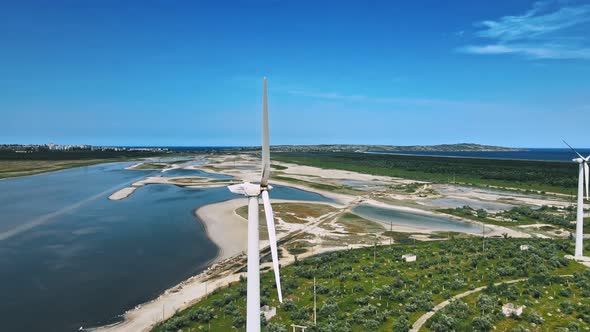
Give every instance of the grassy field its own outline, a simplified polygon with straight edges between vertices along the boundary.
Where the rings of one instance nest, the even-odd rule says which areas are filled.
[[[65,152],[59,151],[49,152],[17,153],[9,151],[0,151],[0,178],[5,178],[32,175],[71,168],[92,165],[107,162],[111,162],[133,160],[145,157],[155,156],[157,154],[145,152],[124,152],[90,151],[81,151]]]
[[[336,211],[336,209],[329,205],[308,203],[274,203],[272,208],[276,218],[280,218],[284,221],[290,223],[304,223],[308,222],[307,218],[309,217],[316,218],[328,213]],[[236,213],[245,219],[247,219],[248,211],[248,206],[244,206],[237,209]],[[267,223],[262,206],[259,209],[259,214],[261,222]]]
[[[165,163],[143,163],[135,167],[134,168],[134,169],[141,170],[161,170],[166,168],[170,166],[169,165]]]
[[[522,239],[486,239],[486,249],[482,252],[481,239],[456,239],[447,241],[418,242],[336,252],[300,261],[281,270],[284,300],[282,306],[278,302],[272,272],[261,274],[261,303],[277,307],[277,315],[268,322],[263,320],[263,331],[291,331],[290,324],[308,325],[307,331],[406,331],[417,318],[433,308],[435,304],[470,289],[496,282],[524,278],[560,283],[562,279],[551,279],[556,275],[580,273],[588,269],[579,264],[563,258],[566,253],[573,253],[572,243],[564,240]],[[246,303],[246,281],[242,280],[213,292],[196,304],[155,327],[153,331],[244,331]],[[313,279],[317,279],[317,326],[313,324]],[[409,253],[417,254],[417,262],[406,263],[400,257]],[[539,300],[548,305],[560,306],[545,296]],[[587,301],[589,294],[580,292],[576,300]],[[529,251],[519,251],[520,244],[532,245]]]
[[[440,209],[436,211],[448,214],[472,220],[500,226],[515,226],[537,224],[550,224],[564,229],[574,230],[576,226],[573,222],[576,218],[574,207],[562,208],[544,206],[536,210],[534,210],[529,207],[515,207],[509,210],[494,213],[490,213],[482,209],[474,209],[468,206],[451,209]],[[587,233],[590,228],[590,219],[585,218],[584,226]]]
[[[0,178],[7,178],[32,175],[60,170],[77,167],[87,166],[110,161],[108,160],[98,159],[92,159],[88,160],[69,160],[65,161],[61,160],[28,160],[12,161],[0,160]]]
[[[410,179],[444,183],[454,181],[465,184],[480,186],[491,186],[548,192],[571,194],[575,192],[577,181],[577,166],[572,163],[561,162],[466,158],[397,155],[350,153],[273,153],[272,160],[312,166],[329,169],[339,169],[371,174],[399,177]]]
[[[381,232],[385,230],[383,226],[379,223],[368,220],[350,212],[346,212],[338,218],[337,223],[343,225],[347,232],[356,233],[374,233]]]
[[[305,185],[312,188],[320,190],[333,191],[341,191],[345,189],[345,186],[337,186],[328,184],[313,182],[306,181],[290,177],[288,177],[280,175],[274,175],[271,179],[276,180],[283,181],[298,184]]]
[[[526,281],[505,285],[489,287],[481,292],[475,293],[453,303],[442,310],[430,319],[421,330],[439,332],[454,330],[459,331],[471,331],[475,330],[484,331],[489,331],[493,330],[522,332],[527,331],[582,331],[590,329],[590,270],[586,269],[583,273],[578,273],[573,277],[532,278]],[[509,303],[518,306],[525,306],[522,315],[518,316],[506,317],[502,312],[502,306]]]

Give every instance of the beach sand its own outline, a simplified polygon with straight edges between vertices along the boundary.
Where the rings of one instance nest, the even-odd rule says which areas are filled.
[[[131,187],[126,187],[115,192],[108,197],[109,200],[121,200],[128,197],[130,195],[139,187],[133,186],[129,186]]]
[[[112,332],[127,331],[149,331],[157,322],[170,317],[178,310],[182,310],[196,302],[205,295],[205,291],[210,292],[219,287],[224,286],[239,279],[240,274],[233,274],[225,273],[218,277],[211,279],[208,270],[199,275],[191,278],[167,290],[160,296],[152,301],[140,305],[126,312],[122,323],[100,327],[91,330]],[[225,261],[231,260],[246,253],[247,247],[247,221],[235,213],[236,208],[247,205],[247,198],[238,198],[201,207],[195,211],[196,216],[202,221],[210,238],[220,249],[219,253],[210,269],[214,269]],[[281,260],[281,265],[288,265],[294,261],[294,257],[286,254]],[[314,254],[342,249],[338,247],[332,248],[324,247],[317,250]],[[307,201],[273,200],[273,203],[291,203]],[[260,241],[260,249],[267,247],[269,241]],[[298,224],[292,224],[293,230],[299,230],[302,226]],[[290,230],[277,235],[278,240],[286,235]],[[340,206],[336,204],[313,202],[315,204],[327,204],[335,206]],[[308,255],[299,255],[299,259]],[[262,268],[266,264],[261,264]]]
[[[210,238],[220,249],[218,256],[208,270],[171,288],[153,301],[140,305],[124,314],[124,322],[110,326],[106,326],[94,329],[98,331],[148,331],[158,322],[170,317],[177,311],[188,307],[216,288],[238,280],[241,275],[228,268],[243,259],[247,246],[247,221],[235,213],[236,208],[247,205],[247,198],[238,198],[205,206],[195,210],[195,215],[201,220]],[[316,204],[329,204],[341,210],[326,218],[321,217],[306,224],[290,224],[279,220],[277,226],[279,239],[291,233],[299,231],[321,236],[330,235],[330,231],[322,227],[323,220],[332,218],[338,214],[349,210],[360,203],[417,213],[440,215],[434,212],[384,203],[365,196],[357,196],[314,189],[302,184],[275,180],[271,183],[293,187],[318,193],[334,200],[338,203],[328,203],[312,202]],[[294,178],[302,178],[309,182],[313,177],[318,182],[342,179],[357,181],[378,181],[388,183],[411,183],[417,181],[336,170],[328,170],[312,167],[281,163],[275,163],[289,168],[283,173]],[[259,174],[256,170],[235,168],[235,161],[226,156],[211,157],[211,166],[204,165],[204,168],[210,167],[213,171],[234,176],[234,182],[259,180]],[[486,225],[486,236],[501,236],[505,233],[512,237],[530,237],[530,234],[502,226]],[[301,259],[318,253],[366,246],[362,244],[353,244],[346,246],[336,246],[322,245],[312,240],[314,246],[312,250],[297,256]],[[405,226],[395,225],[392,231],[414,233],[429,233],[422,229]],[[133,184],[134,186],[152,183],[172,184],[167,178],[155,177]],[[247,155],[239,155],[241,165],[258,165],[258,159]],[[281,265],[286,266],[294,261],[294,256],[290,255],[287,250],[283,250],[283,256],[280,260]],[[273,203],[290,202],[298,201],[274,200]],[[265,247],[269,241],[261,241],[260,246]],[[452,217],[459,220],[480,224],[469,220]],[[203,187],[207,185],[203,183],[193,187]],[[128,191],[122,191],[119,196],[123,196]],[[262,268],[272,263],[263,263]],[[426,240],[426,235],[421,235]],[[196,169],[200,167],[190,166]]]
[[[241,217],[235,213],[236,209],[247,204],[247,198],[239,198],[218,203],[207,205],[200,208],[195,211],[196,216],[202,221],[209,238],[219,247],[219,253],[216,260],[226,259],[247,250],[247,222]]]

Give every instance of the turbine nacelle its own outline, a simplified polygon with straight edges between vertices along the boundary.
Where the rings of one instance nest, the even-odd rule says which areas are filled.
[[[581,158],[575,158],[571,160],[577,163],[582,163],[586,161],[587,160],[585,160]]]
[[[263,187],[259,184],[247,182],[239,184],[233,185],[228,186],[228,189],[233,193],[243,195],[250,197],[256,197],[260,195],[262,191],[267,191],[272,189],[272,186],[268,185]]]

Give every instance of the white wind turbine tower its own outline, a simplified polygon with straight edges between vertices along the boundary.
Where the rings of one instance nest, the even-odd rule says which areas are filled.
[[[588,199],[589,191],[589,167],[588,163],[590,160],[590,156],[586,157],[585,158],[566,142],[564,141],[565,144],[576,153],[580,157],[573,159],[573,161],[579,163],[578,195],[577,206],[576,233],[575,258],[583,258],[583,237],[584,203],[584,186],[585,184],[586,199]]]
[[[248,233],[247,266],[247,332],[256,332],[260,331],[260,266],[259,243],[259,196],[262,197],[267,225],[275,278],[279,300],[282,304],[282,298],[276,237],[273,212],[270,202],[268,191],[272,189],[268,184],[271,166],[270,162],[269,139],[267,93],[267,80],[265,76],[263,83],[262,152],[262,172],[260,184],[256,184],[248,182],[229,186],[229,190],[233,193],[244,195],[248,197]]]

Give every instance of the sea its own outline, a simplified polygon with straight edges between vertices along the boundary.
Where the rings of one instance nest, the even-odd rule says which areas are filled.
[[[573,151],[568,148],[523,148],[518,151],[449,151],[445,152],[437,151],[407,151],[385,152],[368,152],[372,153],[395,154],[410,155],[439,156],[452,157],[469,157],[474,158],[497,159],[533,160],[548,161],[570,161],[578,156]],[[585,157],[590,156],[590,149],[586,148],[581,149],[576,150]]]

